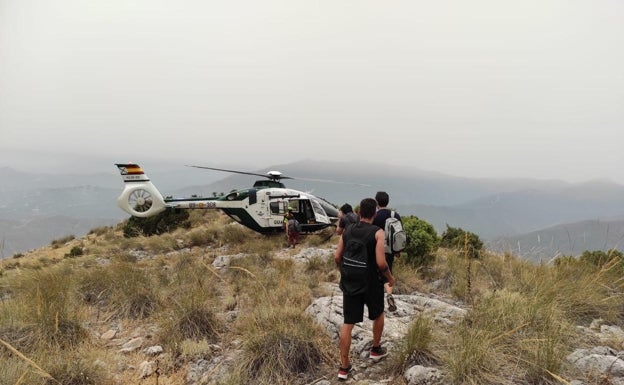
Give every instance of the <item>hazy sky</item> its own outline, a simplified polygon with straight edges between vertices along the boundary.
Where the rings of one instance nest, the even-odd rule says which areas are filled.
[[[258,168],[310,158],[333,160],[377,159],[457,175],[481,177],[536,177],[580,181],[605,177],[624,184],[624,0],[604,0],[339,1],[255,0],[251,1],[77,0],[0,0],[0,167],[27,165],[36,153],[62,153],[85,163],[98,160],[102,170],[110,170],[114,162],[161,158],[174,162],[212,165],[233,162]],[[45,159],[39,163],[43,171],[55,162]]]

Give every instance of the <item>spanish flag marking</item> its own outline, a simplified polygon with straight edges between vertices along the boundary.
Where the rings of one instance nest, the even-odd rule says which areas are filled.
[[[139,166],[135,165],[127,165],[126,168],[127,175],[140,175],[145,173],[143,171]]]

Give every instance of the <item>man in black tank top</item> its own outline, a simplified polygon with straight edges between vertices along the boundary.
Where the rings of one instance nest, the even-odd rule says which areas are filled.
[[[364,237],[368,253],[368,262],[369,270],[373,271],[376,279],[369,280],[364,294],[350,295],[343,293],[343,314],[344,320],[340,332],[340,348],[341,362],[338,374],[339,380],[346,380],[352,367],[350,363],[349,354],[351,342],[351,334],[355,323],[363,322],[364,304],[368,310],[368,316],[373,322],[373,346],[368,357],[376,362],[387,355],[386,349],[381,347],[381,337],[384,326],[384,289],[383,282],[379,279],[380,275],[384,277],[389,285],[393,285],[395,281],[389,269],[385,258],[384,247],[384,230],[372,224],[377,205],[376,200],[367,197],[360,202],[360,222],[350,227],[340,238],[335,255],[335,262],[339,267],[343,261],[343,255],[346,243],[350,237]]]

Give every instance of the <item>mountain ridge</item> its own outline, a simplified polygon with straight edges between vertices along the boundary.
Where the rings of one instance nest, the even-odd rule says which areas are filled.
[[[624,186],[609,180],[600,179],[578,183],[572,183],[554,179],[545,180],[521,178],[475,178],[459,177],[409,166],[398,167],[374,162],[302,161],[270,166],[263,170],[279,170],[285,175],[296,178],[287,181],[288,187],[310,192],[339,206],[345,202],[356,205],[361,198],[374,195],[379,190],[387,191],[391,198],[390,206],[397,209],[402,215],[415,215],[431,223],[440,234],[449,226],[460,227],[477,234],[486,241],[498,241],[507,238],[514,243],[515,237],[549,227],[591,220],[603,220],[624,214]],[[110,173],[74,174],[39,174],[27,173],[6,167],[0,167],[0,175],[4,182],[0,188],[0,218],[4,220],[0,235],[4,240],[4,256],[42,245],[57,237],[67,235],[38,226],[22,226],[30,220],[39,221],[46,217],[64,218],[68,223],[53,225],[57,229],[74,229],[78,237],[91,229],[82,226],[109,225],[128,217],[114,204],[124,185],[112,163]],[[197,194],[205,196],[251,186],[258,176],[230,174],[181,166],[164,170],[148,168],[143,169],[163,195],[182,197]],[[342,183],[322,183],[296,179],[297,177],[335,180]],[[17,232],[16,227],[21,231],[19,246],[12,239]],[[32,239],[32,243],[24,242],[23,238]]]

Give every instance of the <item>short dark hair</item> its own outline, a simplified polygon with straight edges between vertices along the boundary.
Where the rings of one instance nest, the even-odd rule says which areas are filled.
[[[384,191],[380,191],[376,193],[375,199],[377,203],[380,207],[385,207],[388,205],[389,201],[389,194]]]
[[[340,211],[341,211],[345,214],[350,213],[348,212],[353,212],[352,206],[350,204],[346,203],[340,207]]]
[[[377,203],[374,199],[370,198],[364,198],[360,203],[360,215],[362,218],[366,218],[368,219],[373,218],[376,212]]]

